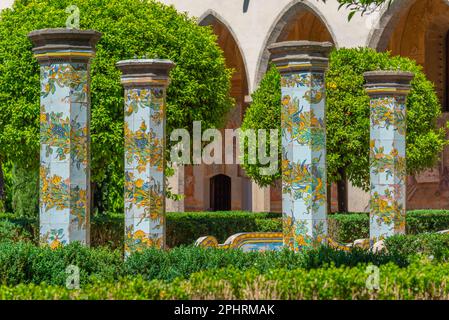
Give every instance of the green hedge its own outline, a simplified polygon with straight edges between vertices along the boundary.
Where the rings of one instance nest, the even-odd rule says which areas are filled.
[[[200,236],[213,235],[222,243],[231,235],[242,232],[279,232],[283,229],[280,214],[274,213],[255,213],[236,211],[229,212],[203,212],[167,213],[167,243],[170,248],[182,245],[192,245]],[[367,213],[350,213],[348,214],[335,214],[329,215],[329,234],[331,238],[343,243],[350,243],[357,239],[369,238],[369,217]],[[123,214],[113,214],[111,215],[96,215],[92,218],[91,237],[93,247],[106,245],[112,248],[123,248],[124,222]],[[407,234],[417,234],[425,232],[434,232],[449,229],[449,210],[417,210],[407,212]],[[0,239],[9,238],[14,239],[37,238],[38,230],[36,221],[15,218],[10,214],[2,214],[0,218]]]
[[[21,283],[32,283],[39,284],[43,282],[53,285],[65,285],[66,269],[68,265],[75,265],[79,267],[81,272],[80,282],[85,285],[95,279],[110,281],[125,276],[141,276],[147,280],[156,279],[170,281],[178,277],[185,278],[196,272],[207,270],[225,268],[231,266],[242,270],[253,268],[265,273],[278,268],[294,269],[299,267],[307,269],[325,267],[332,264],[338,266],[354,266],[360,263],[372,263],[378,265],[393,262],[401,266],[406,266],[408,262],[406,257],[399,254],[375,254],[359,249],[355,249],[349,252],[338,251],[331,248],[325,247],[296,254],[287,250],[276,252],[253,252],[245,253],[239,250],[208,249],[192,247],[180,247],[165,251],[153,249],[149,249],[139,253],[133,254],[124,262],[120,251],[103,248],[88,248],[76,243],[53,250],[47,247],[38,247],[28,242],[0,242],[0,284],[11,285],[17,285]]]
[[[228,212],[199,212],[167,213],[167,245],[171,248],[181,245],[192,245],[200,236],[212,235],[216,237],[221,244],[231,235],[242,232],[271,231],[280,231],[281,227],[280,214],[272,213],[257,213],[234,211]],[[92,240],[94,246],[108,244],[114,247],[122,247],[124,230],[124,220],[123,215],[116,215],[110,216],[102,215],[94,217],[92,225]],[[273,218],[277,219],[273,224]]]
[[[282,227],[279,213],[255,213],[239,211],[230,211],[228,212],[201,212],[167,213],[167,244],[170,248],[182,245],[192,245],[200,236],[212,235],[216,237],[219,242],[223,242],[231,235],[242,232],[255,232],[259,231],[268,232],[273,232],[280,231]],[[106,245],[112,248],[123,248],[124,224],[124,218],[123,214],[110,214],[108,215],[94,215],[91,220],[91,234],[92,246],[102,246]],[[37,239],[38,233],[37,220],[20,218],[20,219],[15,218],[13,214],[0,214],[0,239],[5,238],[13,238],[17,233],[21,233],[20,229],[22,229],[27,232],[19,239],[23,239],[27,234],[29,239]],[[2,237],[2,225],[6,219],[9,230],[11,227],[11,223],[16,224],[19,228],[15,228],[13,232],[8,236],[5,231]],[[29,237],[31,233],[34,237]]]
[[[124,277],[142,276],[145,280],[157,280],[171,281],[176,278],[187,278],[193,273],[209,270],[233,267],[240,270],[254,269],[261,273],[268,273],[281,268],[292,270],[299,268],[308,270],[336,266],[356,266],[360,264],[373,264],[378,266],[391,263],[404,267],[420,259],[431,259],[436,262],[449,262],[449,235],[437,234],[421,234],[412,236],[397,236],[389,238],[386,242],[388,253],[375,254],[366,250],[355,248],[348,252],[326,247],[295,253],[288,250],[277,252],[243,252],[239,250],[208,249],[193,247],[179,247],[169,250],[148,249],[132,255],[124,262],[121,251],[104,248],[88,248],[77,243],[53,250],[47,247],[39,247],[29,242],[18,242],[6,241],[0,242],[0,284],[13,286],[22,283],[32,283],[39,284],[43,282],[53,285],[64,285],[66,277],[66,266],[77,265],[81,272],[80,282],[84,285],[96,279],[111,281]]]
[[[354,300],[359,299],[426,299],[445,300],[449,299],[449,264],[414,263],[405,268],[401,268],[393,264],[384,265],[380,267],[380,273],[379,290],[369,290],[366,285],[367,273],[367,266],[347,267],[305,270],[301,269],[290,270],[286,269],[279,269],[264,273],[254,269],[246,270],[239,270],[235,268],[230,268],[218,270],[211,270],[193,274],[189,279],[177,279],[169,283],[159,280],[147,281],[141,277],[122,279],[118,282],[103,283],[98,281],[81,287],[81,290],[69,290],[64,287],[50,286],[46,284],[36,285],[29,285],[21,284],[15,287],[0,286],[0,299],[96,299],[100,300],[111,299],[123,300],[130,299],[184,299],[228,299],[237,300],[270,299],[314,300],[323,299],[327,300],[336,299]]]
[[[345,243],[353,242],[355,239],[369,238],[369,217],[368,213],[355,213],[351,214],[334,214],[329,217],[329,233],[332,238],[338,241]],[[417,234],[427,232],[435,232],[449,229],[449,210],[415,210],[413,211],[408,211],[406,218],[406,234]]]

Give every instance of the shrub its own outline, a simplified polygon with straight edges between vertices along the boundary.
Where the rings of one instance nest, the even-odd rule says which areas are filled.
[[[447,142],[445,138],[445,129],[437,129],[437,120],[441,113],[441,107],[433,85],[426,77],[420,66],[413,60],[398,56],[393,57],[388,53],[378,53],[371,48],[343,49],[333,50],[330,56],[329,69],[326,76],[327,116],[327,162],[329,182],[339,181],[342,177],[339,175],[344,172],[353,185],[369,190],[369,98],[364,89],[364,72],[380,69],[391,69],[415,72],[415,77],[411,84],[411,90],[407,102],[407,168],[409,173],[415,173],[435,165],[444,146]],[[280,129],[281,111],[280,75],[273,66],[266,74],[259,87],[253,94],[253,102],[245,113],[242,129]],[[280,164],[278,173],[271,176],[261,175],[259,171],[260,164],[249,164],[245,162],[243,166],[248,176],[262,186],[273,184],[280,176]]]
[[[221,244],[231,235],[243,232],[282,232],[282,224],[281,215],[276,213],[255,213],[236,211],[232,212],[207,212],[167,213],[167,245],[172,248],[182,245],[192,245],[200,236],[211,235],[216,237]],[[355,239],[369,238],[369,213],[347,213],[328,215],[329,231],[329,237],[341,243],[352,243]],[[107,246],[113,249],[123,248],[124,218],[122,214],[111,214],[107,215],[99,214],[92,217],[91,234],[92,247]],[[427,232],[435,232],[449,229],[449,211],[441,210],[419,210],[407,212],[407,234],[417,234]],[[21,227],[13,228],[22,235],[17,239],[36,239],[39,232],[36,219],[18,218],[11,214],[0,214],[0,221],[8,219],[8,228],[12,228],[11,223]]]
[[[344,243],[350,243],[357,239],[365,238],[369,238],[369,214],[365,213],[352,213],[350,214],[336,214],[330,215],[328,221],[328,228],[329,236],[333,239],[339,242]]]
[[[0,220],[0,240],[3,241],[9,240],[12,241],[21,241],[31,239],[32,237],[24,228],[19,225],[8,220]]]
[[[221,244],[231,235],[242,232],[270,231],[276,232],[281,230],[281,224],[280,219],[273,221],[275,217],[281,216],[275,213],[253,213],[247,212],[234,211],[230,212],[199,212],[167,213],[167,245],[171,248],[182,245],[191,245],[201,236],[211,235],[216,237]],[[123,246],[123,240],[124,220],[123,215],[117,214],[111,215],[99,215],[94,217],[92,221],[92,237],[94,246],[103,245],[109,245],[115,248]]]
[[[64,287],[51,286],[44,284],[37,286],[33,284],[27,285],[22,284],[13,288],[5,286],[0,286],[0,299],[109,299],[124,300],[149,299],[156,300],[173,299],[190,300],[194,299],[241,300],[343,300],[388,299],[403,300],[410,299],[414,300],[425,299],[445,300],[449,299],[449,276],[448,272],[449,264],[414,263],[406,268],[400,268],[393,264],[387,264],[380,267],[379,290],[369,290],[366,285],[367,269],[365,264],[355,267],[345,267],[307,270],[301,269],[290,270],[282,268],[263,273],[255,269],[241,270],[234,268],[229,268],[218,270],[209,270],[193,274],[188,280],[177,279],[169,283],[157,280],[147,281],[141,277],[125,278],[113,283],[95,282],[85,285],[79,290],[68,290]]]
[[[329,232],[331,237],[336,240],[345,243],[350,243],[357,239],[369,238],[369,215],[366,213],[358,213],[354,214],[336,214],[329,216]],[[406,233],[410,235],[423,233],[426,232],[437,232],[449,229],[449,211],[445,210],[417,210],[415,211],[408,211],[406,218]]]
[[[190,247],[181,247],[165,251],[150,248],[141,252],[133,253],[126,261],[122,261],[120,252],[103,249],[91,249],[76,243],[54,250],[47,247],[40,248],[29,243],[22,243],[0,242],[0,284],[11,285],[22,283],[32,283],[39,284],[43,282],[53,285],[64,285],[67,276],[66,271],[67,266],[74,265],[80,268],[80,279],[83,284],[99,279],[106,281],[111,281],[122,276],[141,276],[147,280],[159,279],[166,281],[171,281],[176,278],[187,278],[193,273],[206,270],[225,268],[231,266],[237,269],[244,270],[252,268],[264,273],[280,268],[292,269],[299,268],[309,269],[336,266],[355,266],[361,263],[371,263],[377,265],[381,265],[392,262],[405,267],[408,263],[407,257],[399,253],[394,255],[389,253],[375,254],[359,249],[354,249],[349,252],[339,251],[326,247],[305,251],[299,254],[286,250],[278,252],[250,252],[246,253],[238,250],[209,249]]]
[[[407,265],[407,258],[401,255],[381,254],[375,254],[359,249],[354,249],[349,252],[340,251],[326,247],[305,251],[298,254],[288,250],[283,250],[279,252],[243,252],[239,250],[207,249],[187,247],[180,247],[166,252],[154,249],[150,249],[134,254],[127,259],[124,265],[124,274],[128,276],[142,275],[146,280],[157,279],[170,280],[189,277],[193,273],[205,270],[225,268],[231,266],[237,269],[242,270],[253,268],[263,273],[280,268],[292,269],[299,268],[309,269],[333,266],[355,266],[361,263],[370,263],[378,265],[394,262],[401,266]]]
[[[410,235],[400,235],[388,238],[384,241],[388,252],[394,256],[398,255],[399,256],[425,255],[431,259],[435,259],[438,261],[448,261],[449,257],[449,234],[440,234],[424,233],[426,234]]]
[[[38,247],[30,243],[22,243],[0,242],[0,284],[16,285],[20,283],[34,283],[38,284],[44,282],[55,285],[64,285],[67,277],[66,270],[67,266],[74,265],[80,268],[80,283],[86,283],[94,278],[110,281],[116,278],[120,272],[122,264],[121,255],[119,251],[112,251],[105,249],[91,249],[76,243],[71,244],[65,247],[53,250],[48,247]]]

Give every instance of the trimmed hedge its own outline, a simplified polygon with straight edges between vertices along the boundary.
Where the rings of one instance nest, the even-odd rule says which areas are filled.
[[[231,235],[242,232],[276,232],[282,229],[280,214],[274,213],[255,213],[239,211],[227,211],[225,212],[196,212],[174,213],[167,213],[167,245],[171,248],[182,245],[192,245],[200,236],[212,235],[216,237],[218,241],[223,242]],[[114,249],[123,247],[124,225],[124,218],[123,214],[111,214],[107,215],[94,215],[91,220],[91,234],[92,246],[96,247],[106,245]],[[28,236],[28,239],[37,239],[38,235],[38,228],[36,220],[20,218],[18,219],[12,214],[0,214],[0,239],[8,238],[13,239],[15,234],[22,228]],[[5,220],[8,225],[15,224],[20,227],[9,235],[1,233],[1,227]],[[23,235],[20,239],[24,239]]]
[[[230,266],[243,270],[254,268],[262,272],[282,268],[292,269],[297,268],[303,268],[307,269],[325,267],[332,264],[338,266],[344,265],[354,266],[360,263],[372,263],[376,265],[380,265],[393,262],[401,266],[408,265],[407,259],[399,254],[375,254],[358,249],[346,252],[325,247],[296,254],[287,250],[279,252],[253,252],[245,253],[239,250],[206,249],[193,247],[180,247],[165,251],[153,249],[148,249],[142,252],[133,254],[124,262],[119,250],[112,251],[104,248],[88,248],[76,243],[53,250],[48,247],[38,247],[30,243],[0,242],[0,284],[11,285],[17,285],[21,283],[32,283],[39,284],[43,282],[53,285],[65,285],[66,269],[68,265],[77,265],[80,269],[80,281],[83,285],[95,279],[101,279],[105,281],[111,281],[124,276],[141,276],[147,280],[156,279],[170,281],[176,278],[186,278],[196,272],[207,270],[225,268]]]
[[[76,243],[53,250],[48,247],[38,247],[29,242],[21,242],[17,243],[9,241],[0,242],[0,284],[12,286],[22,283],[30,283],[39,284],[43,282],[52,285],[65,285],[66,267],[73,264],[80,268],[80,282],[84,285],[98,279],[105,281],[112,281],[124,277],[140,276],[146,280],[157,280],[172,281],[176,278],[187,278],[194,273],[209,270],[233,267],[240,270],[254,269],[261,273],[269,273],[273,270],[282,269],[294,270],[300,268],[307,270],[343,266],[354,267],[360,264],[373,264],[378,266],[392,263],[404,268],[412,262],[422,259],[444,262],[449,261],[449,235],[437,234],[422,234],[413,236],[398,236],[389,238],[386,242],[387,253],[375,253],[355,247],[348,252],[326,247],[312,249],[297,253],[286,250],[278,252],[243,252],[239,250],[208,249],[192,247],[180,247],[169,250],[148,249],[132,255],[124,262],[120,250],[111,250],[104,248],[88,248]]]
[[[231,235],[242,232],[280,232],[282,228],[281,214],[275,213],[255,213],[236,211],[228,212],[201,212],[167,213],[167,243],[170,248],[182,245],[192,245],[200,236],[211,235],[217,237],[218,241],[222,243]],[[346,214],[329,214],[329,236],[340,243],[350,243],[357,239],[369,238],[369,215],[365,213],[350,213]],[[123,215],[118,214],[110,215],[96,215],[92,217],[91,236],[93,247],[106,245],[114,249],[123,247],[124,221]],[[417,234],[425,232],[435,232],[449,229],[449,210],[417,210],[407,212],[407,234]],[[8,238],[17,240],[28,239],[37,239],[38,231],[36,220],[17,219],[11,214],[2,214],[0,218],[0,239]],[[14,229],[14,225],[20,226]]]
[[[329,233],[332,238],[340,242],[347,243],[353,242],[355,239],[369,238],[369,213],[354,213],[352,214],[335,214],[329,216]],[[437,232],[449,229],[449,210],[415,210],[413,211],[408,211],[406,218],[406,234],[418,234],[426,232]]]
[[[366,285],[367,276],[366,265],[360,265],[352,268],[346,267],[308,270],[302,269],[289,270],[285,269],[278,269],[266,273],[262,273],[254,269],[244,271],[233,268],[206,271],[194,274],[187,280],[177,279],[170,283],[156,280],[147,281],[140,277],[124,279],[114,283],[95,282],[84,287],[79,290],[69,290],[64,287],[58,287],[42,284],[38,286],[21,284],[15,287],[0,286],[0,299],[92,299],[103,300],[150,299],[154,300],[165,299],[184,299],[257,300],[288,299],[297,300],[346,299],[344,300],[387,299],[403,300],[410,299],[449,299],[449,264],[414,263],[406,268],[401,268],[393,264],[384,265],[380,267],[380,273],[379,290],[369,290]]]
[[[281,227],[280,214],[272,213],[256,213],[236,211],[231,211],[227,212],[199,212],[167,213],[167,245],[171,248],[182,245],[192,245],[200,236],[212,235],[216,237],[221,244],[231,235],[242,232],[271,231],[281,231]],[[108,244],[114,248],[123,246],[124,220],[123,215],[116,214],[112,216],[101,215],[94,217],[91,230],[92,234],[93,246]]]

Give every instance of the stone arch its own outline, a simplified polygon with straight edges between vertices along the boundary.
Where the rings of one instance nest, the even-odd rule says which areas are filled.
[[[385,7],[382,13],[377,27],[371,30],[370,34],[368,37],[367,46],[371,48],[375,49],[379,51],[384,51],[387,49],[389,41],[394,30],[399,22],[397,18],[400,13],[410,9],[410,7],[414,4],[414,0],[395,0],[389,7]]]
[[[374,29],[368,42],[369,46],[379,51],[390,51],[394,55],[401,55],[415,60],[418,64],[422,65],[427,76],[435,85],[440,100],[445,110],[449,112],[448,89],[448,83],[447,46],[446,39],[449,29],[449,5],[443,0],[395,0],[391,7],[386,9],[382,15],[379,24],[379,28]]]
[[[228,67],[234,68],[238,67],[236,72],[241,74],[242,82],[245,83],[245,96],[248,95],[248,83],[249,75],[248,73],[246,59],[237,36],[230,24],[221,16],[215,11],[210,9],[198,18],[198,24],[201,26],[211,26],[218,37],[218,43],[224,52]],[[241,61],[237,61],[238,66],[233,65],[234,64],[228,60],[234,57]],[[237,75],[234,72],[233,81],[233,86],[236,81],[235,76]],[[228,54],[229,51],[236,51],[234,55]],[[227,33],[227,35],[222,35]]]
[[[241,167],[237,164],[231,164],[209,165],[202,164],[198,165],[190,165],[184,167],[184,179],[185,183],[184,192],[184,207],[186,211],[201,211],[213,209],[214,203],[213,199],[214,189],[211,190],[210,178],[219,175],[226,175],[231,181],[232,186],[230,199],[231,203],[229,208],[233,210],[247,210],[249,205],[247,200],[244,195],[245,193],[244,186],[247,179],[242,172]],[[204,14],[199,17],[197,21],[200,26],[210,26],[217,37],[217,43],[223,51],[226,65],[234,70],[230,94],[235,100],[235,108],[231,111],[227,117],[227,122],[225,128],[232,129],[239,128],[243,119],[243,115],[247,105],[246,97],[249,93],[247,64],[242,50],[235,33],[230,25],[219,14],[212,10],[207,10]],[[233,150],[235,155],[236,149]]]
[[[255,88],[256,88],[266,72],[269,64],[270,54],[267,49],[269,45],[279,41],[292,40],[330,41],[336,44],[336,36],[330,25],[318,8],[314,5],[312,1],[306,0],[299,2],[295,0],[288,4],[276,18],[270,29],[264,42],[263,47],[258,59],[257,72],[255,79]],[[306,20],[310,28],[302,29],[303,24]]]

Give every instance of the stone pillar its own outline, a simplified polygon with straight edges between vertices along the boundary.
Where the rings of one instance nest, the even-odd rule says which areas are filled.
[[[89,128],[90,116],[90,62],[95,54],[95,46],[102,34],[92,30],[54,29],[45,29],[31,32],[28,36],[34,45],[33,52],[40,65],[41,80],[40,101],[40,241],[49,245],[53,248],[77,241],[88,245],[90,241],[90,132]]]
[[[168,60],[135,60],[119,61],[117,66],[122,72],[121,81],[125,89],[125,121],[124,125],[125,139],[125,254],[128,255],[132,252],[149,247],[165,248],[165,165],[165,145],[166,141],[165,124],[166,120],[165,109],[165,102],[166,90],[169,83],[169,72],[175,64]]]
[[[281,116],[282,144],[282,201],[284,244],[293,250],[297,251],[304,247],[316,246],[324,242],[327,237],[327,202],[325,100],[325,84],[324,73],[328,66],[328,56],[332,46],[330,42],[290,41],[275,44],[269,47],[271,53],[272,61],[277,67],[281,74],[282,105]]]
[[[406,98],[410,89],[410,83],[414,75],[408,72],[386,71],[373,71],[364,74],[367,83],[365,87],[370,99],[370,181],[371,185],[370,214],[370,239],[372,244],[395,234],[405,234],[406,198]]]

